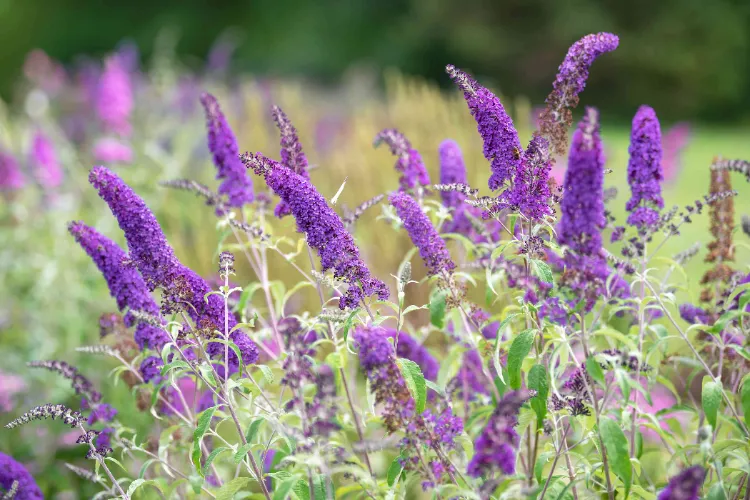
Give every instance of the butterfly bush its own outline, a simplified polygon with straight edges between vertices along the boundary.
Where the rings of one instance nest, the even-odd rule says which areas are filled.
[[[59,472],[100,490],[96,498],[191,498],[332,499],[336,498],[563,499],[651,499],[748,498],[750,425],[749,274],[740,257],[744,252],[735,212],[733,180],[750,179],[750,161],[717,156],[710,164],[690,168],[708,186],[701,199],[671,209],[662,186],[686,141],[684,128],[662,134],[655,109],[644,104],[633,117],[626,172],[610,161],[607,120],[591,105],[583,108],[568,144],[567,131],[596,59],[608,59],[621,42],[615,34],[596,33],[572,43],[532,130],[518,130],[502,99],[457,66],[445,66],[476,139],[478,164],[453,138],[419,135],[407,123],[375,124],[365,135],[388,147],[396,162],[374,152],[387,191],[360,196],[344,182],[362,172],[343,172],[318,163],[320,151],[341,147],[324,122],[275,105],[272,85],[259,84],[272,150],[256,153],[257,134],[237,135],[228,124],[241,121],[245,103],[221,92],[223,109],[198,79],[182,78],[168,100],[138,69],[132,48],[121,48],[101,66],[84,66],[74,84],[84,103],[61,128],[84,159],[107,164],[90,168],[86,190],[96,213],[82,211],[68,226],[71,248],[86,258],[87,290],[96,279],[110,292],[81,294],[78,307],[105,311],[89,327],[100,342],[78,347],[76,356],[99,356],[94,374],[68,357],[30,361],[28,382],[4,367],[2,376],[11,388],[1,402],[11,440],[42,419],[69,426],[68,442],[86,452],[66,451],[67,467]],[[74,171],[57,156],[56,135],[20,153],[1,145],[0,186],[4,199],[61,192]],[[206,159],[185,171],[210,181],[162,178],[186,148],[133,119],[140,114],[173,113],[205,135],[193,144]],[[21,448],[16,458],[0,452],[0,497],[40,499],[48,478],[37,474]],[[28,69],[36,86],[53,93],[57,67],[36,53]],[[174,234],[187,210],[200,211],[210,221],[182,239]],[[219,44],[208,67],[224,73],[233,48]],[[627,179],[628,200],[619,200],[608,179],[610,172]],[[23,391],[34,383],[52,385],[59,401],[39,402],[41,391]],[[679,234],[690,226],[707,228],[705,240],[687,242]],[[138,109],[140,92],[153,92],[155,109]],[[197,240],[217,245],[211,261],[198,250]],[[205,207],[187,208],[188,193],[203,199]],[[684,266],[700,258],[706,268],[701,275]],[[39,405],[10,415],[20,401]],[[188,111],[202,106],[206,124]],[[673,256],[664,251],[672,243],[682,250]],[[317,123],[312,141],[305,123]],[[141,162],[166,163],[163,171]],[[116,384],[100,383],[108,372]]]

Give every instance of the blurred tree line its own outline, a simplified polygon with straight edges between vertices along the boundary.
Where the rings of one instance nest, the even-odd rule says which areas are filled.
[[[64,62],[72,62],[78,54],[102,55],[124,38],[134,39],[147,59],[158,33],[167,26],[179,31],[178,52],[196,63],[205,56],[217,36],[232,26],[240,36],[240,44],[232,60],[232,69],[276,75],[301,75],[325,82],[336,82],[352,64],[363,64],[376,70],[394,66],[406,74],[422,75],[448,85],[443,69],[448,62],[471,71],[510,95],[524,94],[541,104],[568,46],[582,35],[597,31],[612,31],[621,37],[620,49],[596,62],[585,101],[600,107],[611,117],[629,118],[640,103],[651,103],[665,120],[695,119],[726,122],[750,119],[750,0],[263,0],[148,0],[0,0],[0,96],[9,97],[27,51],[38,47]]]

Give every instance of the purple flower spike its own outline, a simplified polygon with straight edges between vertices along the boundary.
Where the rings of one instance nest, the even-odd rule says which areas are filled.
[[[199,327],[224,329],[224,303],[221,297],[214,294],[204,299],[211,289],[207,282],[193,271],[180,263],[166,239],[157,220],[141,198],[115,174],[104,167],[96,167],[90,172],[89,181],[98,191],[101,198],[106,201],[124,233],[128,244],[131,258],[151,290],[159,287],[163,289],[162,313],[172,313],[183,307]],[[236,322],[234,315],[229,315],[229,328],[235,327]]]
[[[447,65],[446,71],[450,77],[462,91],[471,113],[477,123],[478,131],[484,142],[483,154],[490,163],[492,172],[488,182],[489,188],[493,190],[501,189],[507,182],[513,179],[520,166],[522,150],[520,141],[512,120],[506,112],[499,99],[491,92],[477,83],[471,76],[452,65]]]
[[[701,466],[696,465],[686,469],[671,479],[665,489],[657,496],[658,500],[699,500],[699,495],[701,487],[705,479],[706,473],[705,469]]]
[[[205,111],[208,133],[208,147],[213,157],[214,163],[218,171],[216,178],[223,181],[219,188],[219,193],[227,196],[229,206],[240,207],[254,200],[254,196],[252,179],[248,174],[239,159],[239,153],[236,139],[215,97],[208,93],[203,93],[200,98]]]
[[[552,214],[552,209],[549,204],[550,198],[550,193],[548,181],[551,168],[551,160],[548,140],[539,135],[534,135],[524,153],[521,165],[515,178],[512,190],[509,196],[510,204],[517,207],[524,216],[532,220],[541,220],[544,216]]]
[[[473,477],[478,477],[495,472],[506,475],[515,474],[516,452],[520,442],[520,438],[514,427],[518,424],[518,414],[521,407],[533,395],[532,391],[521,390],[507,393],[498,404],[481,434],[475,442],[474,455],[468,466],[467,473]]]
[[[127,264],[128,256],[119,246],[90,227],[81,222],[71,222],[68,227],[70,233],[92,259],[106,280],[111,296],[115,298],[120,311],[129,310],[123,319],[127,327],[131,327],[136,323],[131,311],[141,311],[153,316],[159,317],[159,307],[152,297],[148,287],[136,268]],[[145,323],[139,323],[136,332],[136,341],[141,349],[147,346],[155,349],[159,349],[170,340],[166,332],[159,328]]]
[[[281,149],[280,153],[281,159],[281,164],[308,180],[310,179],[308,170],[308,162],[301,145],[296,128],[292,124],[288,117],[280,107],[274,105],[272,108],[272,116],[279,130],[281,137]],[[291,209],[282,199],[275,209],[274,214],[280,218],[285,216],[291,214]]]
[[[558,230],[558,241],[582,255],[598,255],[602,245],[601,231],[606,225],[603,196],[604,172],[604,157],[597,110],[588,106],[585,115],[574,134],[564,183],[564,190],[561,206],[562,215]]]
[[[10,491],[14,482],[18,482],[15,496],[13,498],[16,500],[43,500],[44,496],[35,481],[33,477],[23,465],[15,460],[10,456],[0,452],[0,486],[1,488],[0,493],[5,493]]]
[[[306,234],[309,245],[316,250],[321,259],[322,272],[333,269],[335,278],[345,281],[349,286],[347,292],[339,299],[339,309],[356,308],[365,297],[375,294],[382,300],[387,300],[389,293],[386,284],[372,276],[360,256],[359,251],[353,238],[346,229],[340,217],[330,208],[325,199],[307,179],[278,163],[258,153],[244,153],[243,162],[258,175],[264,176],[267,184],[280,198],[288,204],[297,223],[298,231]]]
[[[36,132],[33,139],[31,159],[31,163],[34,169],[34,174],[40,185],[46,188],[54,188],[59,186],[63,180],[63,172],[58,160],[52,143],[47,136],[40,132]]]
[[[454,140],[448,139],[442,142],[439,147],[440,179],[440,184],[467,184],[467,178],[466,169],[461,149]],[[441,191],[441,197],[444,205],[450,208],[459,209],[465,206],[463,202],[466,196],[457,191]]]
[[[553,89],[546,100],[546,106],[539,119],[540,133],[551,141],[555,153],[562,155],[567,151],[567,129],[572,123],[572,114],[571,109],[576,107],[579,101],[579,94],[584,90],[589,74],[589,70],[594,61],[601,55],[615,50],[619,44],[619,38],[615,35],[608,33],[598,33],[585,36],[572,45],[559,68],[557,76],[553,84]]]
[[[385,129],[375,136],[374,145],[376,147],[383,143],[388,145],[392,154],[398,158],[395,167],[402,174],[399,180],[401,190],[406,190],[413,189],[418,185],[426,186],[430,184],[430,179],[420,153],[415,149],[402,133],[395,129]]]
[[[104,70],[99,80],[96,95],[96,111],[105,131],[114,133],[123,136],[128,136],[131,132],[130,116],[133,108],[133,91],[129,75],[119,55],[113,55],[106,60]]]
[[[390,195],[390,201],[404,225],[413,243],[418,249],[427,269],[429,275],[438,275],[442,273],[452,273],[455,267],[445,243],[427,216],[416,201],[410,196],[404,192],[397,192]]]
[[[18,163],[14,157],[8,153],[0,151],[0,191],[11,191],[18,190],[24,187],[25,181],[20,169]]]
[[[627,220],[628,224],[641,228],[655,224],[659,218],[659,209],[663,208],[663,200],[661,194],[661,184],[663,177],[661,162],[662,158],[661,133],[660,125],[655,112],[651,107],[645,105],[640,107],[633,119],[631,135],[631,143],[629,149],[630,158],[628,166],[628,180],[631,190],[631,198],[626,205],[626,210],[632,212]]]

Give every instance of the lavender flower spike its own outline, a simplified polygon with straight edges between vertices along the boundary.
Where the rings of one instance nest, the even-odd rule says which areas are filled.
[[[651,107],[645,105],[640,107],[633,119],[631,135],[631,143],[629,149],[630,158],[628,166],[628,180],[632,195],[625,208],[631,213],[627,220],[628,224],[641,228],[655,224],[659,217],[658,209],[663,208],[663,200],[661,194],[661,184],[663,177],[661,162],[662,158],[661,133],[660,125],[655,112]]]
[[[562,155],[567,151],[567,129],[572,122],[572,114],[571,109],[576,107],[579,101],[578,95],[584,90],[591,65],[601,54],[613,51],[619,46],[619,38],[615,35],[608,33],[599,33],[585,36],[572,45],[560,66],[551,92],[546,99],[546,107],[539,118],[540,133],[551,141],[555,153]]]
[[[280,107],[274,105],[272,108],[272,116],[281,136],[281,152],[280,150],[281,162],[283,165],[306,179],[310,179],[308,169],[308,162],[301,145],[296,128],[292,124],[288,117]],[[287,204],[282,200],[275,209],[274,214],[280,218],[285,216],[291,214],[291,210]]]
[[[0,191],[13,191],[18,190],[24,187],[25,181],[20,169],[18,163],[14,157],[8,153],[0,151]]]
[[[450,274],[455,267],[445,243],[427,216],[416,201],[410,196],[403,192],[392,193],[389,199],[403,223],[413,243],[418,249],[427,269],[429,275],[438,275],[444,272]]]
[[[587,106],[585,115],[574,134],[564,182],[564,190],[561,206],[562,215],[558,229],[558,241],[568,246],[580,255],[598,255],[602,246],[601,230],[606,226],[603,196],[604,174],[604,157],[598,117],[598,110]]]
[[[387,144],[390,148],[392,154],[398,157],[395,167],[402,174],[399,180],[401,190],[413,189],[419,184],[426,187],[430,182],[428,174],[420,153],[415,149],[402,133],[395,129],[385,129],[377,134],[374,141],[374,146],[377,147],[383,143]]]
[[[659,495],[657,500],[699,500],[700,489],[705,479],[706,471],[702,466],[697,465],[686,469],[672,478],[667,486]]]
[[[115,54],[109,57],[105,62],[104,70],[99,80],[96,95],[96,110],[99,118],[105,130],[123,136],[128,136],[131,132],[130,116],[133,108],[133,93],[131,81],[120,55]]]
[[[123,319],[127,327],[131,327],[137,322],[133,316],[133,311],[140,311],[159,317],[159,307],[151,295],[148,287],[136,268],[126,264],[128,256],[119,246],[90,227],[81,222],[71,222],[68,227],[70,233],[92,259],[101,272],[106,281],[112,296],[117,302],[118,309],[122,311],[129,310]],[[143,322],[139,322],[136,328],[135,339],[141,349],[147,346],[157,350],[170,340],[167,333],[161,329]]]
[[[442,142],[439,147],[440,181],[441,184],[467,184],[467,177],[466,168],[461,150],[458,144],[454,140],[448,139]],[[465,195],[457,191],[441,191],[441,197],[444,205],[450,208],[459,209],[465,206],[463,202]]]
[[[23,465],[15,460],[10,456],[0,452],[0,495],[4,496],[11,491],[15,482],[15,495],[8,497],[17,500],[42,500],[44,497],[33,477]]]
[[[288,204],[297,223],[298,231],[306,233],[308,244],[319,253],[323,272],[334,269],[334,277],[348,283],[349,288],[339,302],[339,307],[343,309],[356,307],[365,297],[375,294],[382,300],[387,299],[389,294],[385,284],[372,276],[362,260],[353,238],[346,229],[340,217],[330,208],[325,199],[307,179],[278,163],[258,153],[244,153],[242,161],[258,175],[264,176],[268,186]]]
[[[520,141],[512,120],[497,97],[487,89],[479,85],[471,76],[452,65],[447,65],[446,71],[450,77],[462,91],[471,113],[477,123],[478,131],[484,142],[483,154],[490,163],[492,172],[488,182],[489,188],[493,190],[501,189],[507,182],[513,179],[520,166],[521,154],[522,150]]]
[[[213,161],[218,170],[216,178],[223,181],[219,188],[219,193],[227,196],[229,206],[239,207],[254,200],[254,196],[252,179],[243,167],[239,157],[237,141],[233,132],[229,126],[216,98],[208,93],[203,93],[200,98],[205,111],[208,133],[208,147],[213,157]]]

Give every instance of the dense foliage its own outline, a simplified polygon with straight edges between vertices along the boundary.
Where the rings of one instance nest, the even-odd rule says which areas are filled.
[[[191,193],[203,200],[218,232],[217,274],[207,280],[188,266],[145,198],[117,172],[131,167],[140,132],[134,124],[134,69],[123,51],[108,57],[78,109],[97,121],[69,141],[101,164],[88,172],[89,191],[99,195],[96,218],[68,223],[67,231],[100,272],[119,313],[105,313],[99,321],[101,343],[77,349],[118,361],[112,376],[128,387],[139,408],[152,419],[145,434],[139,432],[89,374],[62,360],[31,361],[30,367],[49,370],[68,380],[76,397],[69,404],[41,403],[6,424],[11,434],[47,418],[69,426],[94,470],[70,463],[68,469],[100,487],[99,497],[320,499],[337,498],[638,498],[663,500],[747,497],[750,491],[750,397],[747,271],[736,264],[733,177],[750,177],[750,162],[717,158],[703,170],[710,190],[687,206],[666,209],[662,190],[670,151],[654,108],[641,105],[633,118],[629,154],[627,216],[620,221],[610,210],[620,199],[603,185],[608,170],[598,110],[589,106],[575,125],[571,113],[599,59],[618,49],[619,37],[603,32],[584,37],[569,48],[527,146],[499,97],[473,76],[449,64],[445,69],[458,89],[481,140],[489,196],[470,184],[461,148],[450,139],[439,146],[440,185],[432,181],[423,155],[406,135],[395,128],[371,131],[375,146],[386,144],[396,161],[389,188],[351,210],[341,210],[338,200],[348,188],[345,178],[336,193],[325,197],[316,185],[293,116],[269,106],[269,120],[279,129],[279,151],[254,152],[237,139],[216,96],[192,92],[205,111],[206,142],[216,169],[216,189],[189,179],[168,179],[163,186],[180,192],[161,211],[174,213]],[[9,151],[0,156],[0,178],[11,216],[18,217],[29,172],[51,206],[65,175],[53,143],[40,128],[34,132],[27,169]],[[695,245],[667,259],[660,251],[696,218],[710,219],[707,268],[690,303],[676,299],[683,265],[702,251]],[[41,492],[28,470],[10,455],[0,454],[0,485],[8,498],[41,498]],[[372,263],[390,256],[366,250],[354,231],[389,239],[403,231],[412,245],[385,274]],[[126,241],[123,247],[93,228],[104,220],[115,221]],[[295,270],[292,285],[275,278],[271,257]],[[567,165],[560,184],[553,177],[556,161]],[[285,222],[297,228],[292,237],[283,233]],[[298,300],[308,290],[316,301]]]

